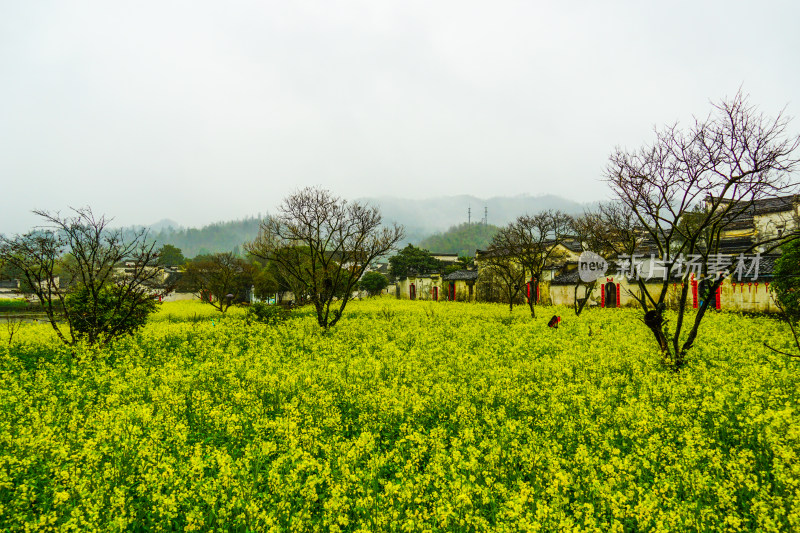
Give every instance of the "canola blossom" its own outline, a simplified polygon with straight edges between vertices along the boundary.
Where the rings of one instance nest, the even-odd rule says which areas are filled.
[[[798,412],[799,364],[762,346],[789,344],[789,329],[775,319],[716,312],[706,317],[686,370],[676,374],[659,362],[650,334],[633,309],[587,310],[577,318],[567,308],[544,310],[534,322],[526,310],[488,304],[407,302],[383,298],[351,303],[341,322],[326,334],[309,311],[301,309],[281,325],[248,324],[240,308],[223,315],[198,302],[166,303],[141,331],[104,349],[79,348],[74,355],[56,340],[48,325],[26,324],[9,342],[0,327],[0,530],[17,531],[612,531],[800,531],[800,416]],[[553,312],[563,317],[558,329],[546,327]]]

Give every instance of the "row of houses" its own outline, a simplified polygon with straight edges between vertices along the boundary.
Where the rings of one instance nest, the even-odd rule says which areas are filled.
[[[755,253],[745,257],[743,253],[757,243],[797,229],[800,218],[800,194],[756,201],[725,228],[721,235],[719,260],[727,264],[744,260],[743,268],[739,268],[721,284],[714,294],[709,294],[710,281],[697,271],[685,276],[674,276],[669,281],[666,300],[667,305],[675,304],[686,282],[693,307],[700,306],[703,297],[713,298],[713,308],[752,312],[773,312],[778,311],[769,289],[776,260],[779,254],[764,254],[764,249],[756,248]],[[518,304],[532,299],[537,303],[573,306],[577,299],[587,297],[589,307],[612,308],[638,305],[637,297],[642,293],[629,264],[610,263],[604,276],[596,281],[586,295],[587,285],[581,282],[578,268],[582,245],[573,238],[553,245],[559,249],[553,256],[559,258],[546,268],[538,280],[528,279],[518,292]],[[400,299],[442,301],[498,301],[486,287],[491,283],[486,271],[486,251],[476,250],[475,269],[457,271],[446,275],[438,273],[406,277],[395,282],[394,293]],[[657,259],[652,254],[655,250],[645,242],[641,248],[642,265],[646,272]],[[652,276],[644,284],[652,296],[661,292],[664,277]]]
[[[173,292],[180,274],[178,267],[148,266],[146,270],[147,283],[152,289],[159,301],[169,301],[179,299],[188,299],[191,295],[181,295]],[[0,299],[17,299],[22,294],[28,294],[28,298],[35,298],[30,293],[22,290],[23,284],[20,279],[0,279]],[[125,261],[114,266],[115,275],[123,277],[132,275],[137,268],[136,263],[129,261]],[[69,281],[63,279],[59,276],[55,276],[49,282],[50,286],[55,290],[64,289],[70,285]],[[46,287],[48,282],[43,282],[41,287]]]

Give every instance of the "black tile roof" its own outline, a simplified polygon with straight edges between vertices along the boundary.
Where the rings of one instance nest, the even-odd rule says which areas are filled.
[[[752,237],[736,237],[732,238],[722,238],[719,242],[719,252],[725,254],[734,254],[743,253],[752,247],[755,242]]]
[[[800,202],[800,195],[787,196],[757,200],[754,202],[752,208],[755,215],[761,215],[771,213],[789,211],[793,210],[795,203]]]
[[[390,265],[387,263],[375,263],[370,266],[368,272],[377,272],[385,275],[389,275],[389,269]]]
[[[579,253],[582,251],[582,247],[579,241],[570,239],[565,240],[561,243],[564,247],[573,252]]]
[[[573,269],[559,274],[552,279],[550,283],[552,285],[574,285],[580,282],[579,273],[577,269]]]
[[[792,195],[788,196],[761,199],[742,203],[750,203],[744,209],[738,208],[733,208],[737,213],[734,219],[727,223],[725,229],[729,230],[753,228],[754,220],[754,216],[760,216],[772,213],[789,212],[793,211],[796,203],[800,203],[800,195]]]
[[[790,211],[794,209],[794,204],[800,201],[800,195],[787,195],[789,196],[776,197],[759,199],[751,201],[743,200],[741,202],[750,204],[747,208],[745,212],[755,215],[760,215],[778,212]],[[723,199],[724,202],[729,204],[730,200]],[[709,197],[710,201],[716,197]]]
[[[444,276],[442,279],[446,281],[456,281],[460,280],[469,281],[475,281],[478,277],[478,270],[459,270]]]
[[[772,279],[775,266],[775,262],[779,255],[765,255],[760,257],[757,279]],[[749,275],[741,277],[743,281],[751,281],[756,277],[754,272]],[[750,261],[753,257],[750,255],[746,255],[746,263],[747,267],[750,267]],[[732,277],[738,282],[740,277],[734,276]]]

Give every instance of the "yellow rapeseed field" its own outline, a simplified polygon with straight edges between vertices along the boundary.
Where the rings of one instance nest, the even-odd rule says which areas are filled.
[[[27,324],[9,342],[0,326],[0,529],[7,531],[612,531],[800,531],[800,416],[798,408],[799,363],[763,348],[763,340],[788,348],[788,329],[774,319],[718,313],[707,318],[686,370],[676,375],[658,362],[653,342],[635,310],[588,310],[578,318],[569,309],[543,308],[534,322],[524,307],[510,315],[504,305],[410,302],[384,299],[352,303],[340,324],[325,334],[308,311],[298,310],[287,322],[274,326],[245,322],[243,310],[232,310],[225,316],[198,302],[166,303],[141,332],[105,350],[78,349],[73,357],[44,324]],[[564,318],[557,330],[545,326],[554,312]]]

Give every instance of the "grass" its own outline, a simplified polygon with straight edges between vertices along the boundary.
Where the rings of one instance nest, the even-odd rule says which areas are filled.
[[[15,313],[33,310],[40,310],[40,306],[37,304],[32,304],[28,302],[23,298],[19,299],[0,299],[0,313]]]

